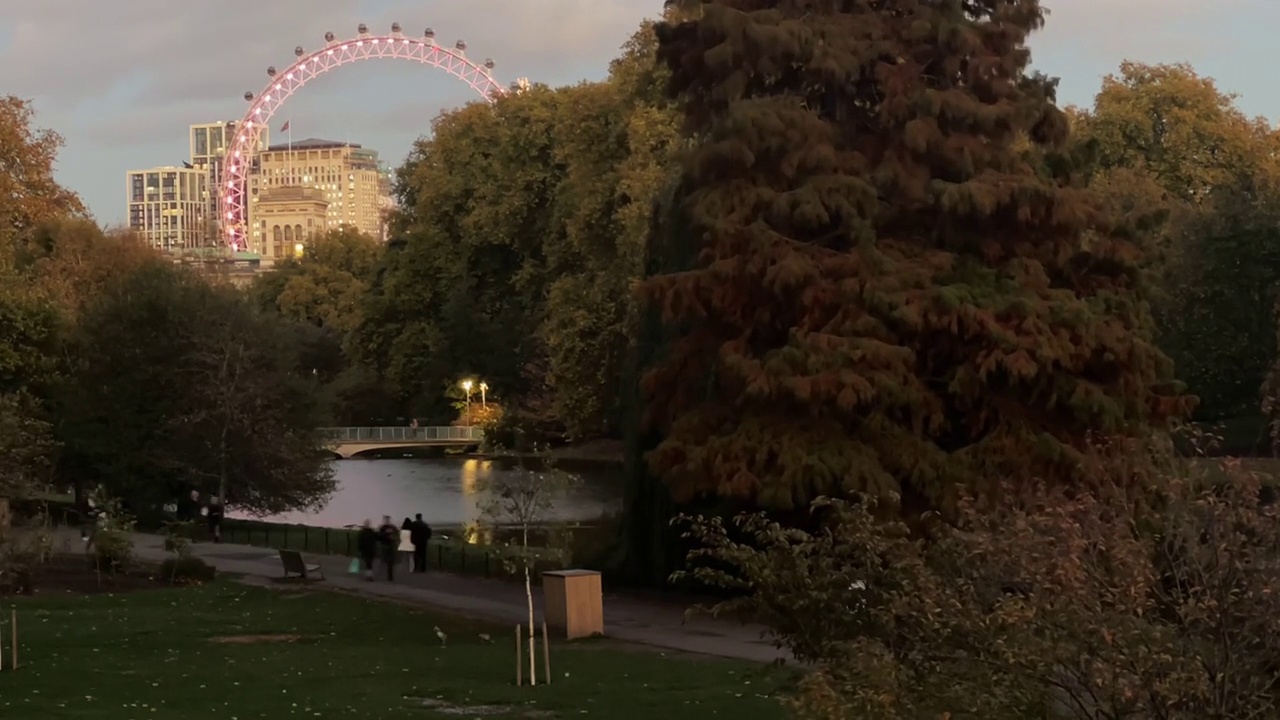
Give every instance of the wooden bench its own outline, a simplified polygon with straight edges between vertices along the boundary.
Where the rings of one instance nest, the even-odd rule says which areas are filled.
[[[326,579],[320,564],[309,564],[305,562],[300,551],[280,549],[279,555],[284,571],[284,576],[287,580],[293,574],[304,580],[317,579]]]

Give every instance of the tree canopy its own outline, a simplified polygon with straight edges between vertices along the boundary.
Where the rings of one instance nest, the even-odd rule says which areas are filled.
[[[911,507],[946,507],[960,488],[980,489],[991,477],[1040,477],[1069,485],[1085,483],[1078,461],[1092,434],[1138,435],[1186,409],[1169,385],[1170,363],[1152,342],[1136,239],[1085,186],[1064,148],[1069,122],[1054,103],[1054,82],[1028,71],[1027,37],[1043,23],[1044,12],[1034,0],[988,5],[913,3],[890,10],[870,2],[817,12],[804,2],[748,3],[725,0],[698,4],[689,17],[658,26],[659,56],[672,72],[671,92],[684,106],[689,137],[698,144],[683,166],[683,194],[673,211],[687,214],[689,228],[659,251],[689,246],[697,253],[689,267],[648,277],[642,291],[677,335],[645,383],[650,416],[664,434],[650,462],[680,497],[728,496],[779,508],[803,508],[816,496],[860,492],[899,497]]]

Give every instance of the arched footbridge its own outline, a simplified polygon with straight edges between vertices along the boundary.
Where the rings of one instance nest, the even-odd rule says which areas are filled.
[[[322,428],[321,432],[325,439],[325,447],[341,458],[350,458],[370,451],[434,447],[463,449],[479,447],[483,439],[483,428],[476,426],[432,426],[428,427],[362,427]]]

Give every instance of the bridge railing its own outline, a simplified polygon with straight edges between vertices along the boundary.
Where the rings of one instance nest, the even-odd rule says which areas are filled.
[[[481,441],[483,437],[483,428],[476,426],[430,426],[426,427],[362,427],[322,428],[321,432],[332,441],[341,442],[390,442],[394,443],[431,442],[458,442]]]

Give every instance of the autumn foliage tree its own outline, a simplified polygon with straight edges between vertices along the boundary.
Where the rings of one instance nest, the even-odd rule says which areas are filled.
[[[781,509],[803,508],[816,496],[859,492],[898,497],[910,508],[951,507],[961,486],[981,490],[987,477],[1039,477],[1060,486],[1084,483],[1079,461],[1091,433],[1140,434],[1186,408],[1168,384],[1170,363],[1151,341],[1137,244],[1128,225],[1113,221],[1077,177],[1064,147],[1069,125],[1054,101],[1054,81],[1028,71],[1027,37],[1042,25],[1045,13],[1037,0],[974,3],[864,0],[833,5],[799,1],[717,0],[679,3],[690,16],[658,26],[659,56],[672,72],[671,92],[683,102],[689,137],[699,143],[686,162],[676,210],[689,220],[682,236],[665,240],[665,252],[692,249],[691,264],[647,277],[641,291],[675,337],[646,377],[648,413],[663,437],[649,456],[651,467],[681,499],[713,495]]]
[[[1163,217],[1147,238],[1148,259],[1159,290],[1153,299],[1159,345],[1174,360],[1177,376],[1199,400],[1195,417],[1206,422],[1257,415],[1262,381],[1275,357],[1274,312],[1280,280],[1275,254],[1280,238],[1275,219],[1280,208],[1280,136],[1265,118],[1250,118],[1237,107],[1236,98],[1187,64],[1155,65],[1127,62],[1105,79],[1092,107],[1076,115],[1074,141],[1091,149],[1091,186],[1115,206],[1161,209]],[[1232,450],[1247,450],[1248,437],[1227,438]]]

